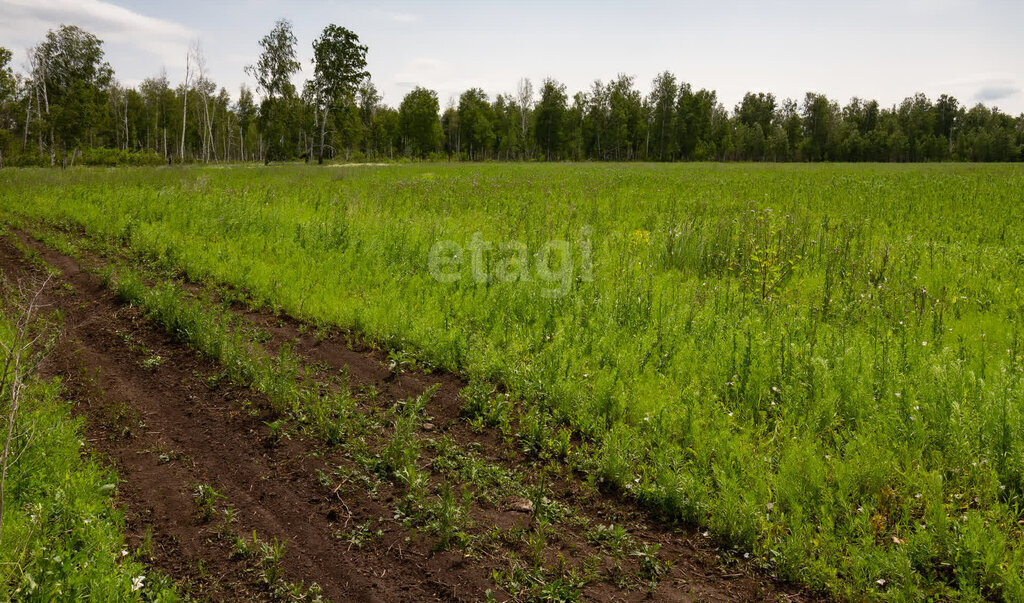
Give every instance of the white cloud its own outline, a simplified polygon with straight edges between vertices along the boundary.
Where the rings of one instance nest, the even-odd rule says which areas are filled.
[[[400,71],[393,74],[391,82],[403,95],[417,85],[436,91],[443,108],[449,99],[457,102],[460,94],[468,89],[476,87],[484,90],[493,101],[496,93],[510,91],[517,78],[497,78],[492,74],[471,71],[461,72],[452,63],[432,57],[417,57],[407,62]],[[396,104],[401,99],[395,99]]]
[[[372,9],[369,9],[363,12],[363,14],[374,20],[390,21],[395,23],[408,24],[414,23],[420,21],[420,16],[415,13],[407,11],[392,11]]]
[[[1024,91],[1024,83],[1015,74],[1007,72],[984,72],[946,80],[933,87],[934,89],[951,93],[958,98],[966,105],[976,102],[991,104],[997,101],[1005,101],[1014,99]]]
[[[197,36],[197,31],[174,22],[146,16],[108,2],[97,0],[3,0],[0,4],[0,38],[17,42],[26,47],[39,42],[48,30],[63,24],[77,25],[96,35],[106,43],[124,45],[147,54],[154,55],[166,65],[183,64],[189,41]]]
[[[401,71],[392,75],[395,84],[404,88],[411,88],[417,85],[427,85],[432,84],[436,86],[438,82],[446,81],[453,76],[453,69],[448,63],[434,58],[426,57],[418,57],[408,62]]]
[[[1016,74],[1008,72],[982,72],[946,80],[940,83],[940,85],[951,86],[964,86],[987,85],[1011,82],[1016,79]]]
[[[885,4],[900,7],[915,15],[919,16],[924,13],[931,14],[944,14],[958,10],[969,9],[973,6],[971,0],[898,0],[895,2],[890,1]]]
[[[393,21],[401,23],[413,23],[419,20],[418,15],[407,12],[388,12],[383,15]]]
[[[1015,96],[1021,92],[1022,89],[1011,83],[1002,83],[982,86],[975,94],[975,98],[979,101],[986,102],[993,102],[1009,98]]]

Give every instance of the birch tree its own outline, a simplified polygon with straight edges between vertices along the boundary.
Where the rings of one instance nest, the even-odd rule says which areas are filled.
[[[330,23],[313,43],[313,55],[314,72],[313,85],[320,116],[320,126],[318,152],[318,163],[322,164],[323,160],[327,119],[332,109],[344,103],[352,103],[357,88],[361,81],[370,75],[366,70],[366,59],[367,47],[359,43],[358,35],[345,28]]]
[[[534,91],[531,81],[527,78],[523,78],[518,81],[516,92],[516,99],[517,105],[520,115],[520,132],[523,157],[529,159],[528,117],[533,108],[533,99]]]
[[[103,59],[102,41],[94,35],[76,26],[61,25],[58,29],[48,31],[44,40],[32,50],[35,72],[32,76],[41,92],[46,112],[45,122],[50,134],[51,162],[58,148],[67,156],[68,147],[73,147],[72,161],[77,150],[90,142],[88,137],[104,112],[108,87],[113,77],[113,70]]]
[[[182,87],[183,102],[181,140],[180,145],[179,158],[181,162],[184,162],[185,154],[185,138],[187,122],[187,104],[191,73],[190,68],[191,54],[191,48],[186,54],[186,60],[185,75]]]
[[[295,47],[297,40],[292,30],[292,23],[286,19],[279,19],[271,30],[259,43],[263,50],[256,64],[246,67],[246,72],[256,80],[258,92],[263,96],[260,114],[261,128],[266,134],[267,149],[264,154],[264,162],[269,164],[271,158],[279,153],[283,144],[285,111],[278,109],[278,99],[285,96],[286,101],[295,95],[295,88],[291,81],[291,76],[300,69],[300,63],[297,61]]]

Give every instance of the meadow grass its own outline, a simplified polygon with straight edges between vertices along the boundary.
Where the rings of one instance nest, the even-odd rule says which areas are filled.
[[[60,381],[45,381],[28,374],[12,430],[9,468],[4,485],[3,538],[0,542],[0,599],[26,601],[83,600],[123,601],[136,600],[159,601],[178,600],[174,586],[165,576],[148,570],[129,549],[123,535],[123,514],[113,506],[118,479],[112,470],[83,455],[83,422],[71,416],[71,403],[61,397]],[[13,311],[8,307],[0,311],[0,341],[9,346],[15,340]],[[5,380],[6,386],[2,392],[2,433],[7,433],[11,393],[9,380]],[[6,363],[6,354],[0,352],[0,366]]]
[[[779,575],[842,596],[1024,598],[1021,501],[1024,497],[1020,328],[1024,263],[1024,167],[1004,165],[429,165],[319,169],[301,166],[226,169],[28,170],[0,172],[0,208],[9,216],[77,227],[190,277],[237,285],[257,301],[317,322],[358,331],[384,347],[468,376],[473,384],[499,383],[532,414],[572,428],[580,437],[572,459],[591,476],[670,516],[703,526],[723,545],[750,553]]]

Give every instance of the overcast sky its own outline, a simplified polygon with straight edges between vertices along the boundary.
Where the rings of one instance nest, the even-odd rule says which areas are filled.
[[[59,23],[77,24],[103,38],[108,60],[121,81],[131,86],[165,68],[172,81],[182,80],[186,48],[197,38],[208,56],[209,76],[236,97],[240,83],[254,84],[242,70],[259,55],[258,41],[281,16],[293,21],[305,73],[295,78],[298,86],[310,74],[311,41],[330,22],[354,30],[369,48],[368,67],[386,102],[395,106],[415,84],[437,90],[442,105],[468,87],[479,86],[491,95],[513,91],[519,78],[526,76],[537,82],[550,75],[567,85],[571,94],[599,78],[606,81],[621,72],[636,76],[638,87],[646,94],[653,76],[666,69],[698,88],[712,88],[730,110],[746,91],[764,91],[800,100],[807,91],[822,92],[843,103],[855,96],[878,99],[886,107],[919,90],[934,98],[948,92],[969,106],[981,101],[1015,115],[1024,112],[1024,2],[1009,0],[882,0],[758,2],[541,1],[411,2],[284,1],[0,0],[0,44],[15,51],[17,67],[25,64],[25,50]]]

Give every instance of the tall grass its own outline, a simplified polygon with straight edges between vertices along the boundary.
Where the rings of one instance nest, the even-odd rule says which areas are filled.
[[[122,533],[123,517],[113,504],[118,477],[109,469],[83,455],[82,423],[70,414],[71,404],[61,397],[59,381],[44,381],[27,374],[10,434],[10,463],[4,485],[3,538],[0,542],[0,599],[24,601],[85,600],[119,601],[142,600],[178,600],[173,585],[166,577],[151,572],[129,552]],[[16,338],[11,311],[0,311],[0,341],[10,345]],[[7,434],[11,390],[9,383],[0,394],[0,404],[3,408],[3,431]],[[1,366],[7,357],[0,357]]]
[[[436,365],[507,386],[513,396],[582,434],[588,453],[581,463],[597,478],[672,516],[706,526],[720,542],[756,556],[786,577],[848,597],[929,595],[1018,599],[1024,597],[1020,506],[1024,495],[1020,326],[1024,261],[1024,171],[1018,166],[473,165],[315,170],[308,167],[0,172],[0,208],[13,215],[78,226],[191,277],[232,283],[267,304],[307,318],[363,332],[387,347],[401,349]],[[453,283],[435,281],[429,268],[431,248],[440,240],[455,241],[465,252],[476,240],[521,243],[534,267],[547,241],[570,241],[574,270],[561,297],[531,269],[525,279],[473,278],[467,257]],[[490,275],[507,258],[495,251],[480,256]]]

